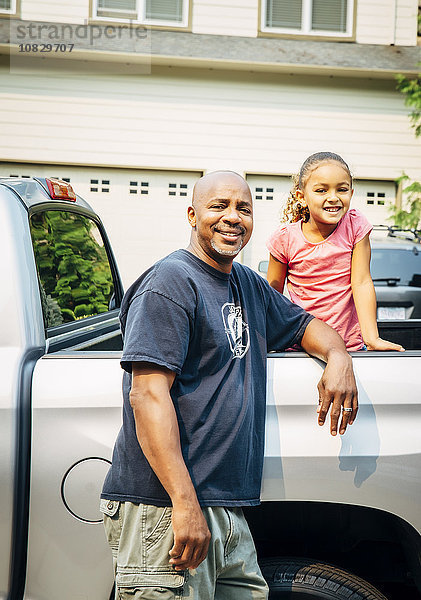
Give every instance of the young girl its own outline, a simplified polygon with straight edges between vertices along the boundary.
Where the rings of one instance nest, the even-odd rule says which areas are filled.
[[[349,209],[353,193],[352,178],[349,167],[339,155],[328,152],[320,152],[310,156],[303,164],[289,197],[284,212],[284,220],[289,222],[276,230],[267,243],[270,255],[267,277],[270,285],[282,293],[286,277],[291,300],[331,326],[342,336],[349,352],[366,348],[370,350],[404,350],[401,346],[384,340],[379,337],[376,318],[376,296],[370,273],[370,258],[371,252],[369,238],[372,227],[362,213],[355,209]]]

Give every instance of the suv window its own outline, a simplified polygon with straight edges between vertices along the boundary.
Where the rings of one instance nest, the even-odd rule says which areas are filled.
[[[417,282],[421,276],[421,253],[416,250],[414,245],[415,250],[411,250],[402,248],[372,248],[371,273],[374,282],[378,285],[383,282],[376,283],[376,279],[396,278],[400,280],[397,285],[417,285]],[[388,283],[384,282],[385,286]]]
[[[50,210],[32,215],[30,219],[30,228],[39,278],[45,326],[49,328],[108,311],[114,294],[113,278],[102,236],[95,222],[86,216],[72,212]]]

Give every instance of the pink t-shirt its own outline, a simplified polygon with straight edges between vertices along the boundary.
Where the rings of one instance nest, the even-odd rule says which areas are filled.
[[[278,228],[268,240],[267,246],[271,254],[281,262],[287,264],[287,286],[292,301],[332,327],[342,336],[349,351],[360,350],[363,346],[363,342],[351,288],[351,258],[354,245],[361,240],[372,230],[372,226],[361,212],[355,209],[349,209],[330,236],[321,242],[313,243],[307,240],[302,231],[302,221],[287,224]]]

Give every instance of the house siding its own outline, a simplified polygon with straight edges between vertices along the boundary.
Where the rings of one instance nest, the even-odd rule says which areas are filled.
[[[417,24],[418,0],[358,0],[357,7],[357,16],[356,39],[358,43],[412,46],[417,46]]]
[[[198,33],[253,37],[257,37],[259,18],[258,0],[233,0],[228,3],[224,0],[193,0],[193,16],[192,29],[194,33]]]
[[[89,0],[72,0],[72,2],[59,2],[56,0],[21,0],[21,18],[30,21],[42,21],[75,24],[82,24],[87,22],[89,18]]]
[[[388,45],[394,43],[395,31],[395,6],[396,0],[359,0],[357,6],[356,42],[360,43],[381,44]]]
[[[139,166],[155,168],[193,170],[228,168],[241,172],[292,173],[308,153],[326,148],[345,154],[358,177],[394,179],[404,169],[420,176],[421,146],[409,126],[408,113],[393,81],[374,81],[328,77],[258,74],[163,68],[154,68],[150,76],[125,75],[120,64],[120,72],[100,72],[97,65],[92,65],[92,72],[82,72],[80,65],[66,61],[66,68],[38,71],[34,68],[24,75],[4,70],[2,77],[1,104],[2,135],[0,141],[0,155],[7,160],[92,164],[107,166]]]
[[[405,46],[413,46],[417,45],[417,24],[418,4],[418,0],[397,0],[395,35],[395,44]]]
[[[396,91],[394,73],[416,69],[419,48],[394,48],[389,45],[416,46],[417,0],[358,0],[356,11],[356,44],[328,41],[258,37],[259,0],[193,0],[191,16],[192,32],[153,31],[145,42],[127,34],[112,44],[104,35],[100,40],[78,39],[74,55],[57,58],[15,54],[0,66],[1,87],[0,92],[0,175],[19,174],[70,177],[75,189],[97,209],[111,236],[125,284],[164,253],[185,244],[188,235],[185,214],[195,180],[203,172],[228,168],[247,176],[255,196],[256,230],[241,259],[255,268],[267,256],[264,241],[279,219],[279,210],[288,193],[290,177],[310,153],[327,149],[343,155],[358,180],[353,204],[362,208],[373,222],[386,221],[387,205],[383,201],[367,204],[367,193],[387,193],[388,204],[394,200],[394,181],[404,170],[412,179],[421,179],[421,145],[411,130],[403,96]],[[70,6],[53,0],[22,0],[20,18],[45,27],[53,23],[83,25],[89,21],[89,0],[76,0]],[[92,180],[111,181],[110,193],[93,189]],[[202,62],[202,68],[179,66],[193,57]],[[101,63],[89,60],[91,50],[101,55]],[[269,71],[251,72],[253,62]],[[258,198],[256,188],[265,188],[265,197]],[[174,197],[174,186],[179,186],[180,196]],[[141,182],[149,189],[141,194]],[[11,20],[22,27],[26,21]],[[157,214],[160,220],[157,245]],[[74,39],[62,39],[63,44]]]
[[[163,254],[186,243],[189,231],[185,224],[186,202],[190,196],[194,180],[203,172],[226,168],[248,175],[255,195],[257,184],[274,189],[273,199],[256,200],[256,233],[241,259],[255,268],[266,256],[264,241],[279,219],[279,212],[290,185],[289,177],[310,153],[329,149],[344,156],[356,178],[391,182],[404,171],[414,179],[421,179],[421,145],[409,127],[408,111],[393,81],[321,76],[305,76],[156,67],[149,75],[136,74],[131,67],[91,64],[71,60],[54,62],[47,59],[26,68],[2,68],[0,99],[0,157],[12,164],[4,163],[0,174],[41,174],[70,178],[76,190],[98,210],[110,233],[126,286],[140,272]],[[149,181],[150,195],[131,195],[129,188],[131,180]],[[175,198],[169,195],[168,187],[170,182],[188,184],[188,198]],[[105,179],[111,182],[110,193],[93,193],[90,179]],[[384,211],[377,211],[371,218],[376,221],[384,220]],[[160,220],[158,245],[156,223],[157,214]]]

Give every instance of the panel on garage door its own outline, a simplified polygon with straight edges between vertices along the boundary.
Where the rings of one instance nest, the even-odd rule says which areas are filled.
[[[357,208],[362,211],[369,221],[374,225],[391,225],[392,223],[387,219],[390,215],[388,208],[396,202],[396,185],[394,181],[357,180],[354,180],[354,192],[351,207]]]
[[[242,262],[257,271],[258,267],[260,261],[268,259],[268,251],[266,247],[266,240],[275,229],[279,226],[281,213],[289,194],[292,184],[291,177],[287,176],[278,176],[249,174],[246,178],[252,192],[254,204],[254,229],[250,242],[244,249],[242,255]]]
[[[191,194],[195,182],[202,173],[167,171],[117,169],[113,170],[99,169],[89,169],[89,178],[79,182],[76,188],[101,216],[109,234],[120,268],[125,288],[147,268],[157,260],[178,248],[187,246],[191,229],[187,222],[186,211],[191,199]]]
[[[158,259],[178,248],[187,246],[190,232],[186,216],[186,211],[191,199],[192,190],[195,182],[203,173],[197,172],[121,169],[9,163],[0,163],[0,176],[18,175],[23,176],[57,177],[70,181],[76,192],[88,202],[100,216],[106,228],[116,257],[125,288]]]

